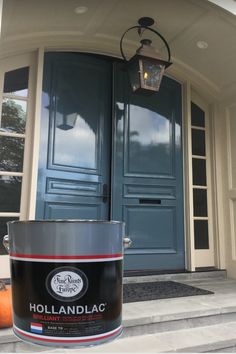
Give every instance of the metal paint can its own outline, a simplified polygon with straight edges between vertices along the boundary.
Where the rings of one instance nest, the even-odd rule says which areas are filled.
[[[87,346],[104,343],[118,337],[122,332],[122,291],[124,223],[113,221],[61,220],[45,221],[14,221],[8,223],[9,245],[13,302],[13,328],[16,336],[26,341],[49,346]],[[5,247],[8,240],[6,235],[5,240]],[[129,244],[129,239],[124,240]]]

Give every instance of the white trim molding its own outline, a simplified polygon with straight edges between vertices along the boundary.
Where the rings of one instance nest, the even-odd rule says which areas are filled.
[[[0,37],[1,39],[2,26],[2,22],[3,8],[3,0],[0,0]]]
[[[227,138],[228,174],[228,192],[230,216],[230,230],[231,252],[232,261],[236,261],[236,158],[235,160],[236,150],[236,104],[231,106],[226,109],[226,124]]]
[[[212,162],[211,135],[211,126],[210,121],[209,106],[205,100],[201,98],[197,92],[193,88],[191,91],[191,101],[195,104],[204,112],[205,120],[205,126],[201,128],[195,126],[191,124],[191,116],[190,119],[190,123],[191,131],[196,130],[205,132],[205,156],[193,155],[191,157],[190,165],[191,171],[193,167],[192,163],[192,159],[198,159],[206,161],[206,185],[202,186],[194,185],[192,178],[190,181],[190,190],[194,191],[195,189],[200,190],[206,190],[207,196],[207,216],[195,216],[192,209],[192,223],[197,220],[206,220],[208,225],[208,239],[209,245],[208,249],[194,249],[194,260],[195,268],[208,267],[214,267],[218,265],[218,260],[216,263],[216,253],[215,240],[216,236],[215,229],[214,225],[216,216],[214,212],[214,208],[213,195],[212,191],[214,187],[213,183],[212,174],[212,167],[211,160]],[[193,235],[192,233],[193,241],[195,237],[194,230],[194,225],[192,228]],[[194,203],[192,195],[191,203]],[[190,138],[190,142],[192,135],[190,131]]]

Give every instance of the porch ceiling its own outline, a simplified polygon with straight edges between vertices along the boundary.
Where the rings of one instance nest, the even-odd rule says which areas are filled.
[[[236,91],[236,17],[206,0],[65,0],[4,0],[3,7],[2,30],[0,44],[0,55],[5,56],[23,51],[27,49],[34,49],[42,45],[48,48],[78,50],[103,53],[109,55],[120,56],[119,47],[119,41],[122,34],[128,27],[136,24],[138,18],[145,16],[153,17],[156,22],[155,28],[162,33],[170,45],[174,64],[190,75],[192,74],[206,81],[215,92],[223,92],[224,96]],[[127,38],[125,50],[127,54],[132,54],[137,45],[137,35],[133,34]],[[89,10],[83,14],[78,15],[73,10],[79,6],[86,6]],[[208,49],[199,49],[196,44],[200,40],[208,43]]]

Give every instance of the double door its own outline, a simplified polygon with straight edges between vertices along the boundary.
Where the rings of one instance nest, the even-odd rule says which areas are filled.
[[[125,254],[125,269],[130,270],[158,269],[163,270],[184,269],[183,191],[181,128],[181,85],[170,78],[165,78],[160,92],[150,96],[134,95],[130,90],[126,72],[122,64],[113,62],[109,59],[76,53],[46,53],[45,60],[42,100],[41,134],[36,219],[76,219],[121,220],[126,223],[126,232],[133,242],[132,246]]]

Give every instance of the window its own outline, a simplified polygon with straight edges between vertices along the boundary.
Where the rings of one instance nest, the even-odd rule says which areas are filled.
[[[209,249],[208,216],[208,210],[207,199],[208,195],[207,176],[207,170],[206,165],[207,161],[206,148],[206,131],[205,112],[193,102],[191,104],[191,122],[192,144],[192,170],[193,182],[192,180],[193,188],[193,201],[194,235],[194,239],[195,249],[198,250]]]
[[[12,71],[6,72],[4,78],[4,87],[2,101],[0,123],[0,254],[5,254],[6,252],[2,245],[2,238],[7,232],[6,222],[19,219],[20,212],[21,189],[23,174],[23,165],[25,138],[25,133],[27,113],[28,103],[28,88],[29,68],[25,67]]]

